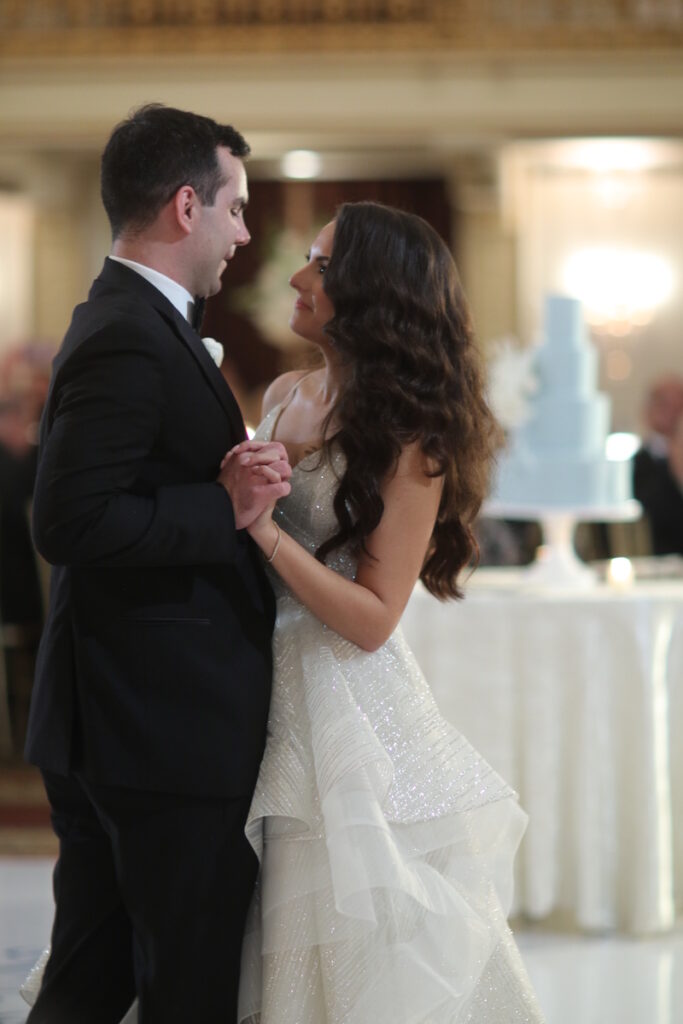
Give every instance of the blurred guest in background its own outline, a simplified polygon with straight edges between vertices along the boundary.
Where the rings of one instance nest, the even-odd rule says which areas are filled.
[[[642,505],[650,526],[653,554],[660,555],[675,553],[683,555],[683,377],[671,374],[657,379],[651,385],[644,408],[646,438],[634,461],[634,495]]]
[[[37,624],[42,616],[40,593],[36,563],[30,535],[28,509],[33,490],[36,467],[36,446],[25,441],[25,429],[24,410],[20,401],[15,398],[0,400],[0,612],[3,624]]]
[[[0,617],[3,645],[0,655],[5,658],[14,749],[20,750],[23,742],[36,654],[44,613],[41,585],[37,559],[30,534],[29,517],[36,471],[38,426],[48,386],[51,350],[48,346],[25,344],[8,350],[0,361]]]

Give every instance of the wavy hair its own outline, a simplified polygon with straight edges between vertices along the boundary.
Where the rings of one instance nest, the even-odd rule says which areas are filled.
[[[336,313],[325,329],[347,370],[344,386],[330,416],[338,428],[328,444],[339,445],[346,457],[346,468],[333,501],[339,528],[315,553],[322,562],[332,550],[349,541],[358,553],[383,516],[382,483],[395,468],[403,447],[417,441],[433,476],[443,476],[443,488],[436,521],[420,577],[427,589],[439,598],[463,597],[457,580],[461,569],[479,557],[472,525],[487,492],[491,459],[502,435],[484,397],[482,360],[475,346],[468,307],[451,253],[434,229],[422,218],[373,202],[344,203],[337,212],[332,253],[322,282]]]

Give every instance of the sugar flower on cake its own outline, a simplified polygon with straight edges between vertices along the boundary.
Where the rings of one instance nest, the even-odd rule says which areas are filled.
[[[487,394],[489,403],[494,414],[501,425],[506,431],[513,430],[522,425],[530,417],[532,397],[538,388],[538,382],[534,369],[536,350],[531,346],[522,346],[514,336],[506,336],[493,340],[489,345],[488,362],[488,379]]]

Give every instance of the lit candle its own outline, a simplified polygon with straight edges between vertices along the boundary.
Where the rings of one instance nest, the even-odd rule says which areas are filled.
[[[623,557],[617,557],[610,560],[607,573],[607,579],[609,584],[613,587],[619,589],[626,589],[632,585],[634,577],[633,567],[630,559]]]

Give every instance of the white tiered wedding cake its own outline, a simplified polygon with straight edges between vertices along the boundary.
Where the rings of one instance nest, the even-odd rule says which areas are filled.
[[[538,387],[531,401],[527,420],[512,432],[507,450],[500,456],[492,492],[483,513],[510,519],[535,519],[541,522],[544,542],[526,576],[532,585],[592,586],[597,578],[595,572],[578,559],[573,548],[573,534],[576,521],[630,520],[639,517],[639,504],[632,500],[632,468],[630,459],[614,461],[606,457],[606,442],[611,420],[611,404],[609,396],[597,390],[598,356],[588,337],[579,300],[559,295],[545,296],[543,341],[534,358]]]
[[[543,509],[581,510],[594,509],[604,510],[623,505],[632,498],[630,461],[611,461],[606,458],[606,440],[610,424],[611,405],[609,396],[597,390],[598,361],[597,352],[588,339],[579,300],[558,295],[547,295],[545,301],[543,341],[534,361],[539,386],[531,402],[530,417],[511,437],[508,450],[501,455],[492,497],[496,505]]]

